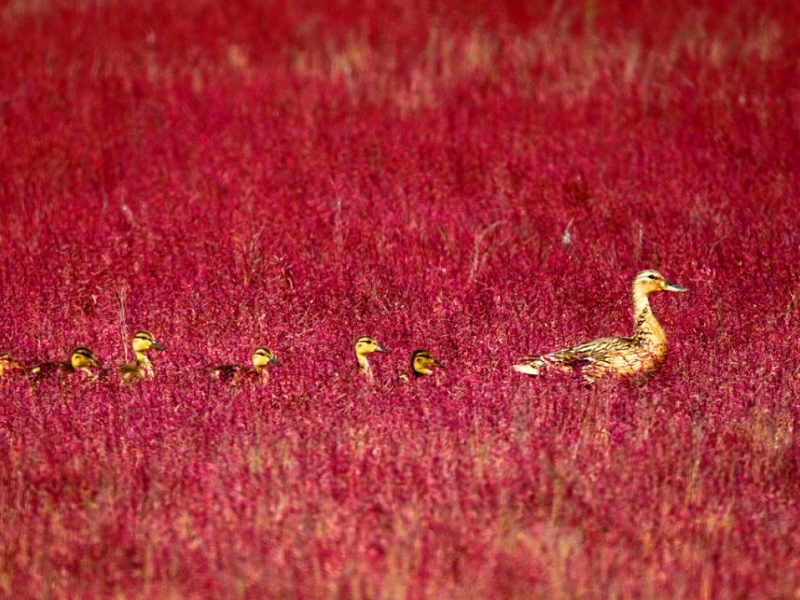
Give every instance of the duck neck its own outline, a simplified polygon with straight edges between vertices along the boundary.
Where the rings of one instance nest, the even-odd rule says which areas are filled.
[[[253,372],[256,378],[264,383],[269,377],[268,369],[266,365],[259,365],[253,364]]]
[[[368,361],[365,355],[362,355],[357,353],[356,356],[358,364],[358,369],[363,372],[368,372],[370,368]]]
[[[144,352],[139,351],[135,351],[136,362],[140,369],[145,375],[149,377],[153,375],[153,369],[152,364],[149,359]]]
[[[647,293],[634,289],[632,293],[632,297],[634,318],[634,341],[641,346],[645,348],[656,349],[666,348],[666,337],[663,330],[653,314],[648,298]]]

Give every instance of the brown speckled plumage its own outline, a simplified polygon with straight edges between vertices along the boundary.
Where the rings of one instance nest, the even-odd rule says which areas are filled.
[[[646,270],[637,274],[633,281],[631,295],[634,317],[634,333],[632,337],[614,337],[600,338],[551,353],[523,358],[520,364],[514,365],[514,369],[528,375],[539,375],[543,369],[554,367],[564,372],[578,372],[590,382],[605,376],[621,377],[654,371],[662,364],[667,354],[667,341],[663,330],[653,314],[648,298],[649,294],[658,291],[687,292],[686,288],[670,283],[658,271]]]
[[[0,378],[5,376],[14,371],[18,371],[22,368],[18,361],[9,353],[4,352],[0,354]]]

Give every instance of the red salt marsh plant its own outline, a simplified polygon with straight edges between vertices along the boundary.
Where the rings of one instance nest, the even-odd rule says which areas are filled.
[[[797,10],[785,3],[760,12],[745,2],[699,7],[685,2],[668,14],[629,3],[598,6],[534,3],[521,13],[509,2],[489,11],[450,2],[435,10],[420,3],[339,5],[130,3],[12,3],[2,11],[0,102],[0,345],[26,366],[88,346],[104,366],[132,361],[131,336],[148,329],[167,349],[153,359],[154,378],[127,389],[113,376],[89,386],[56,379],[34,387],[13,371],[0,381],[0,588],[8,597],[542,597],[778,597],[796,595],[799,586],[797,349],[798,235]],[[664,368],[648,383],[602,380],[590,387],[565,375],[530,381],[510,369],[519,355],[630,331],[629,280],[644,268],[655,268],[689,288],[687,296],[651,299],[671,346]],[[241,361],[264,344],[280,358],[266,386],[230,387],[208,378],[208,366]],[[391,352],[372,359],[373,386],[358,375],[353,342],[372,334]],[[401,383],[416,348],[426,348],[447,367],[437,376]]]

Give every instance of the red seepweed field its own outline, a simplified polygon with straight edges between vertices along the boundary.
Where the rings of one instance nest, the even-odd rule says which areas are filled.
[[[0,379],[0,596],[11,598],[599,598],[796,598],[800,593],[800,365],[798,298],[800,291],[800,8],[785,0],[759,10],[746,0],[710,3],[594,2],[337,2],[246,1],[11,0],[0,7],[0,347],[26,364],[66,357],[75,345],[90,346],[105,367],[132,360],[130,341],[136,329],[152,330],[167,351],[152,355],[156,378],[126,389],[113,374],[87,386],[68,378],[32,385],[16,371]],[[670,339],[670,358],[647,383],[606,380],[589,387],[569,376],[524,377],[510,368],[521,356],[632,330],[629,286],[636,271],[654,267],[690,292],[652,296],[653,309]],[[270,346],[279,360],[266,387],[229,388],[208,379],[209,365],[246,361],[259,345]],[[439,375],[401,383],[411,351],[428,348],[446,367]],[[391,353],[370,355],[375,384],[358,375],[352,345],[360,335],[373,335]]]

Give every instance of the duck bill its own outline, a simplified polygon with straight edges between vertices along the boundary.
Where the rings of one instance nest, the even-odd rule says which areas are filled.
[[[165,351],[166,349],[163,345],[156,341],[152,341],[151,348],[162,351]]]
[[[274,357],[270,357],[268,361],[268,363],[274,365],[274,366],[278,366],[280,364],[278,360]]]
[[[381,344],[377,344],[375,350],[376,352],[389,353],[389,350],[388,350],[380,345]]]
[[[663,288],[667,291],[674,292],[688,292],[688,288],[669,282],[667,282],[665,288]]]
[[[435,361],[432,363],[433,366],[444,369],[444,365],[440,362],[437,360],[433,360]]]

